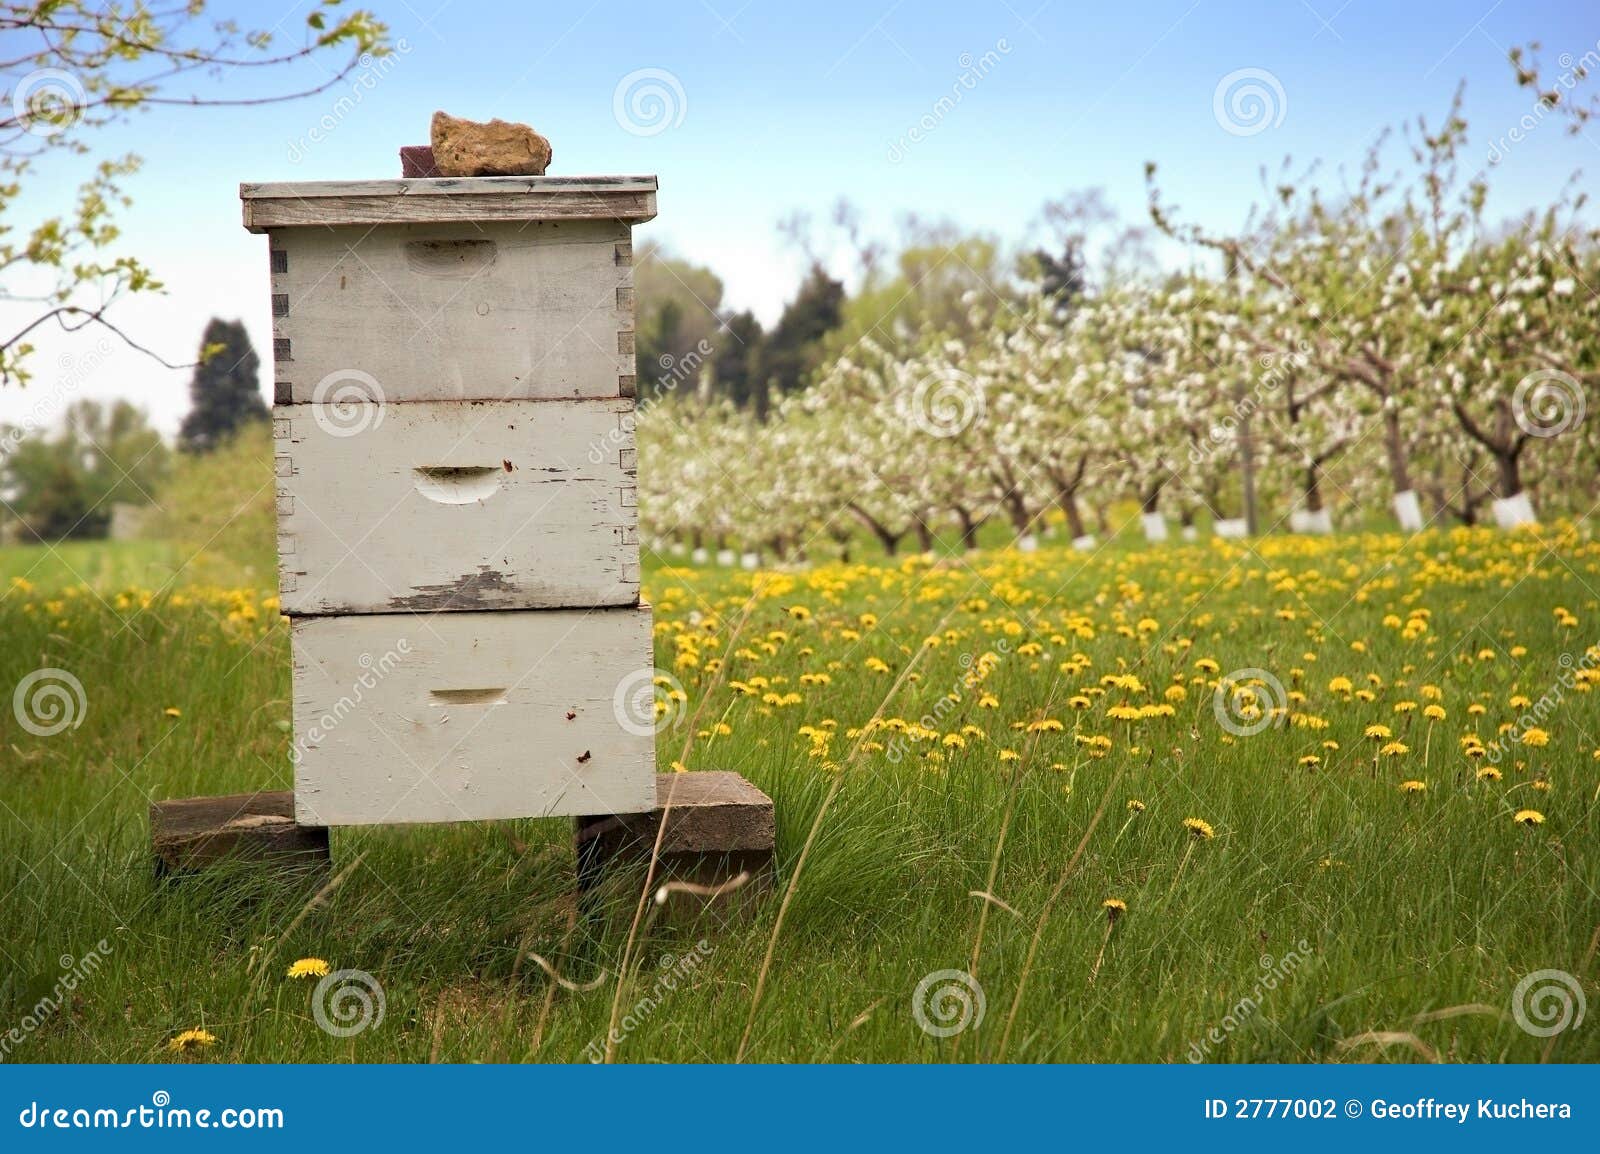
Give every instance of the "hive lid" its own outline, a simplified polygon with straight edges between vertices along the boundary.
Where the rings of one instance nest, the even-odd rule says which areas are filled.
[[[532,176],[257,183],[240,184],[244,227],[253,232],[292,227],[492,221],[528,222],[572,220],[611,220],[633,224],[651,220],[656,214],[657,178],[653,175],[618,176]]]

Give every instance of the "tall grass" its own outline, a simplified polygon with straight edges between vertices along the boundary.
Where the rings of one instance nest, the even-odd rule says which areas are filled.
[[[993,554],[962,566],[824,567],[802,574],[648,572],[659,621],[657,663],[684,683],[690,707],[659,742],[665,767],[706,693],[688,769],[737,769],[776,800],[780,895],[829,790],[839,786],[794,893],[750,1033],[748,1061],[982,1061],[1003,1055],[1018,1061],[1324,1061],[1377,1060],[1539,1061],[1600,1059],[1600,1035],[1587,1024],[1545,1042],[1511,1017],[1511,990],[1531,970],[1567,970],[1596,998],[1593,939],[1600,919],[1595,695],[1570,691],[1545,724],[1549,746],[1511,747],[1499,782],[1481,780],[1457,739],[1469,729],[1492,741],[1518,693],[1537,699],[1600,623],[1596,548],[1572,534],[1540,540],[1482,533],[1164,548],[1159,552]],[[290,787],[287,637],[261,592],[183,589],[155,598],[11,591],[0,604],[0,689],[47,665],[71,670],[85,690],[79,726],[37,737],[0,715],[0,1035],[102,938],[111,956],[5,1060],[582,1061],[608,1028],[633,897],[596,916],[575,916],[568,822],[334,831],[342,882],[308,908],[313,890],[241,868],[165,885],[152,876],[145,814],[150,798]],[[643,925],[640,973],[624,996],[619,1061],[733,1059],[778,912],[775,895],[745,924]],[[1238,738],[1218,726],[1201,660],[1271,670],[1328,728],[1276,727]],[[308,955],[374,975],[387,1001],[383,1023],[347,1040],[317,1028],[309,983],[285,978],[287,964]],[[981,914],[983,1023],[944,1040],[918,1027],[911,996],[926,974],[969,967]],[[848,767],[842,752],[915,651],[928,648],[883,713],[915,722],[954,689],[962,700],[936,724],[941,735],[979,727],[961,746],[916,741],[894,762],[879,731]],[[1110,722],[1104,675],[1133,672],[1156,701],[1175,677],[1189,691],[1171,718]],[[710,956],[655,1004],[653,975],[704,937]],[[1428,683],[1442,687],[1446,721],[1392,711]],[[963,678],[1004,637],[1006,650],[981,687],[1001,703],[989,710]],[[752,596],[757,606],[721,677],[708,667]],[[192,1026],[211,1031],[217,1044],[180,1060],[165,1045]],[[1380,758],[1364,729],[1387,723],[1411,751]],[[758,678],[803,702],[775,706],[732,686]],[[1379,675],[1371,703],[1327,692],[1334,675],[1365,685]],[[1352,1040],[1375,1030],[1414,1034],[1427,1051]],[[1428,630],[1408,639],[1384,618],[1429,609]],[[1091,757],[1073,733],[1111,735],[1110,754]],[[1013,730],[1045,712],[1065,722],[1062,733]],[[1109,936],[1102,901],[1111,896],[1129,909]],[[145,563],[116,549],[105,553],[111,574]],[[1194,815],[1218,834],[1198,842],[1180,824]],[[1082,711],[1065,703],[1082,687],[1105,689]],[[1539,808],[1543,826],[1515,825],[1518,808]],[[559,989],[531,953],[580,988]],[[1557,603],[1581,618],[1578,628],[1557,623]]]

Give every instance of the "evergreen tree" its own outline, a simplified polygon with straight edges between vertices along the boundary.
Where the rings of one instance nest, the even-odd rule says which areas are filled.
[[[204,331],[200,354],[191,383],[192,409],[182,423],[179,436],[180,446],[188,452],[208,452],[227,441],[238,428],[250,422],[268,418],[268,409],[261,397],[258,371],[260,362],[241,321],[227,322],[213,317]]]

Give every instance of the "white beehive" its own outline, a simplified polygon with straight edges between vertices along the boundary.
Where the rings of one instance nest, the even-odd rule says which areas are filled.
[[[654,177],[514,177],[241,185],[245,227],[269,235],[274,331],[276,473],[281,603],[293,620],[295,798],[298,821],[321,826],[637,812],[654,808],[650,610],[640,603],[633,406],[635,389],[631,225],[655,216]]]

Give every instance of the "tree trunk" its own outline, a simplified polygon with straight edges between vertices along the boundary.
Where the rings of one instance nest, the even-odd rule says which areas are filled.
[[[1411,490],[1412,486],[1405,442],[1401,427],[1399,413],[1386,405],[1383,413],[1385,449],[1389,464],[1394,491],[1398,493]]]
[[[1505,452],[1496,450],[1494,455],[1497,468],[1498,484],[1498,496],[1502,498],[1511,498],[1522,492],[1522,486],[1520,478],[1520,452]]]
[[[931,527],[926,518],[919,515],[915,520],[914,527],[921,550],[925,553],[932,552],[934,545],[934,535]]]
[[[963,507],[957,505],[954,510],[959,522],[961,530],[961,544],[965,551],[975,550],[977,546],[977,534],[982,522],[975,519],[971,513]]]
[[[1305,489],[1305,503],[1307,511],[1314,513],[1322,510],[1323,506],[1320,488],[1322,469],[1320,461],[1313,459],[1307,466]]]
[[[1072,538],[1076,540],[1086,535],[1085,525],[1074,489],[1064,489],[1059,492],[1058,503],[1066,518]]]

